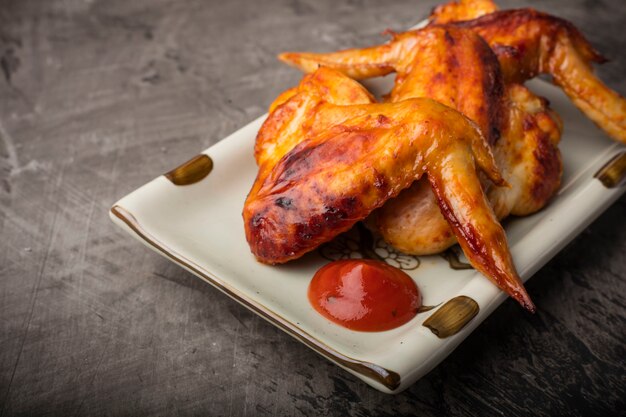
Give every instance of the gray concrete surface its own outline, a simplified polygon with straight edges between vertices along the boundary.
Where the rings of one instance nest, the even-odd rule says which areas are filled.
[[[372,389],[167,260],[149,250],[112,225],[106,212],[114,201],[259,116],[278,93],[297,82],[300,74],[274,59],[279,51],[304,49],[320,51],[374,43],[385,28],[404,29],[425,16],[435,2],[418,0],[384,1],[280,0],[264,1],[140,0],[1,0],[0,15],[0,415],[122,415],[299,416],[322,415],[390,416],[413,415],[606,415],[625,413],[626,267],[625,197],[619,200],[527,284],[540,312],[530,317],[509,299],[440,366],[401,395],[389,397]],[[506,2],[504,6],[532,5],[573,20],[612,61],[599,69],[599,75],[622,94],[626,93],[626,17],[622,0]]]

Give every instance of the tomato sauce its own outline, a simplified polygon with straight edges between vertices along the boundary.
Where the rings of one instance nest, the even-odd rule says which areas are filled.
[[[421,306],[421,295],[415,283],[405,272],[379,261],[358,259],[334,261],[320,268],[314,276],[309,286],[308,297],[311,304],[320,314],[337,324],[353,330],[374,332],[389,330],[403,325],[414,317]]]

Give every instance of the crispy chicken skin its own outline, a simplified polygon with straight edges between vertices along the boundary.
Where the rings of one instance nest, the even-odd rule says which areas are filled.
[[[396,102],[411,98],[424,97],[431,98],[456,109],[477,123],[483,132],[488,135],[490,144],[495,145],[498,166],[506,172],[510,187],[492,187],[487,180],[482,183],[490,192],[490,201],[500,219],[512,213],[527,214],[544,206],[560,184],[561,162],[557,145],[560,134],[559,124],[553,121],[543,102],[521,86],[514,86],[505,97],[503,83],[497,58],[485,42],[472,31],[450,27],[430,27],[410,36],[416,45],[406,52],[395,64],[397,75],[395,84],[388,101]],[[456,242],[456,236],[443,215],[427,181],[422,179],[378,210],[368,221],[391,245],[406,253],[421,255],[441,252]],[[502,131],[506,133],[505,138],[499,138]],[[524,107],[532,108],[532,112],[525,111]]]
[[[626,144],[626,100],[595,77],[591,66],[592,62],[602,63],[606,61],[586,40],[582,34],[568,21],[530,9],[498,11],[471,21],[452,23],[458,27],[468,28],[477,32],[491,45],[500,60],[506,80],[520,83],[541,73],[551,74],[556,85],[560,86],[576,106],[609,135]]]
[[[336,72],[324,69],[305,76],[297,87],[287,90],[276,98],[269,108],[270,115],[257,134],[255,145],[255,158],[259,166],[266,164],[273,166],[289,151],[302,141],[309,130],[316,117],[321,117],[317,112],[317,106],[322,102],[339,105],[360,104],[367,104],[375,102],[373,96],[360,84],[347,77],[337,76]],[[332,125],[332,120],[318,121],[318,124]],[[332,113],[325,113],[325,117],[333,117]]]
[[[460,0],[456,1],[452,1],[434,8],[429,17],[429,24],[443,24],[451,22],[469,20],[477,18],[490,13],[494,12],[499,9],[496,4],[490,0]]]
[[[520,85],[511,85],[505,95],[497,59],[481,38],[472,32],[450,28],[433,27],[419,32],[427,41],[415,48],[398,62],[396,83],[388,99],[393,102],[414,97],[428,97],[455,108],[474,121],[488,134],[499,166],[510,187],[492,187],[487,181],[483,181],[484,188],[489,190],[489,200],[498,218],[503,218],[511,214],[524,215],[540,210],[560,186],[562,167],[558,143],[561,132],[560,119],[547,109],[547,104]],[[456,237],[440,211],[435,198],[425,180],[421,180],[379,209],[368,222],[394,247],[404,252],[419,255],[439,253],[456,242]]]
[[[388,98],[392,103],[411,98],[427,97],[456,109],[476,123],[490,144],[496,143],[505,122],[503,108],[504,86],[497,58],[484,40],[472,31],[450,27],[430,27],[409,36],[414,46],[403,54],[394,64],[394,69],[397,73],[394,86]],[[400,37],[407,35],[401,34],[393,36]]]
[[[568,21],[530,9],[494,11],[474,20],[447,23],[455,27],[471,29],[484,38],[497,55],[506,81],[520,83],[541,73],[551,74],[554,81],[569,96],[573,103],[610,136],[626,144],[626,100],[595,77],[591,65],[594,61],[600,63],[606,61],[591,46],[577,29]],[[392,41],[383,45],[360,49],[352,49],[325,54],[307,53],[283,53],[278,58],[309,73],[320,65],[337,69],[354,78],[358,79],[384,75],[394,71],[398,63],[416,43],[422,29],[395,35]]]
[[[561,118],[549,108],[547,100],[535,95],[524,86],[517,84],[510,84],[507,89],[509,101],[508,112],[508,123],[501,138],[494,147],[496,159],[510,187],[489,187],[488,198],[498,218],[504,218],[510,214],[520,216],[529,215],[543,208],[560,187],[563,168],[561,156],[558,146],[563,128]]]
[[[512,84],[545,72],[553,74],[555,82],[561,85],[577,106],[615,138],[624,140],[625,101],[595,78],[590,69],[590,62],[602,60],[572,25],[566,21],[528,9],[494,13],[494,3],[459,1],[435,10],[430,22],[449,23],[454,27],[470,29],[485,38],[496,52],[510,86],[507,96],[510,101],[506,113],[511,119],[505,122],[505,138],[497,142],[494,150],[498,163],[511,187],[489,188],[490,201],[500,219],[510,214],[526,215],[542,208],[560,185],[562,166],[557,144],[562,129],[558,118],[543,102],[521,86]],[[364,76],[397,70],[399,80],[390,96],[391,101],[412,97],[424,96],[434,98],[454,107],[477,122],[494,143],[494,133],[485,130],[485,123],[469,110],[472,106],[461,107],[462,101],[454,100],[446,83],[436,84],[432,62],[438,59],[443,62],[442,55],[427,53],[424,61],[412,48],[423,48],[419,41],[424,37],[423,31],[432,31],[436,26],[395,35],[391,42],[382,46],[327,54],[288,54],[280,57],[302,67],[313,66],[317,60],[354,76]],[[430,254],[440,252],[454,243],[455,237],[439,211],[429,186],[422,180],[382,207],[370,221],[393,246],[405,252],[415,254]],[[401,85],[405,75],[413,76],[413,71],[405,62],[415,59],[416,82],[408,88]],[[481,15],[480,19],[463,22],[450,22],[455,19],[470,19]],[[459,77],[449,65],[448,78]],[[470,82],[461,71],[462,81]]]
[[[488,199],[497,217],[501,219],[511,214],[518,215],[528,215],[544,207],[560,186],[562,163],[558,148],[562,127],[559,117],[547,107],[546,101],[536,96],[523,86],[514,83],[506,89],[509,101],[507,123],[501,137],[493,148],[497,163],[510,187],[487,187]],[[441,213],[428,183],[422,181],[417,182],[381,207],[370,220],[389,244],[406,253],[419,254],[432,254],[441,252],[456,242],[456,238],[448,223]]]
[[[333,89],[298,88],[296,94],[287,94],[288,100],[274,106],[258,137],[264,139],[266,129],[282,132],[285,137],[273,136],[276,144],[289,139],[290,133],[300,128],[281,129],[291,118],[280,112],[294,103],[305,103],[315,109],[313,117],[301,131],[305,132],[301,140],[274,165],[265,161],[260,163],[259,173],[244,206],[243,216],[247,239],[254,254],[262,263],[281,263],[297,258],[348,229],[423,175],[427,174],[442,212],[474,266],[531,312],[535,309],[514,268],[503,229],[497,221],[484,195],[476,170],[476,164],[496,183],[503,184],[489,147],[475,125],[459,113],[430,99],[410,99],[395,103],[338,105],[319,94]],[[328,69],[319,69],[325,76],[305,79],[304,83],[314,80],[327,83],[333,76],[348,79],[339,73]],[[288,114],[298,118],[299,110],[295,105]]]
[[[384,69],[384,73],[392,71],[398,72],[394,86],[388,98],[393,103],[409,98],[427,97],[456,109],[475,122],[491,144],[495,143],[503,126],[503,105],[502,101],[504,89],[498,60],[484,40],[471,31],[452,27],[430,27],[419,31],[395,34],[392,43],[379,47],[384,50],[387,46],[393,45],[395,57],[389,59],[389,67]],[[342,60],[329,63],[322,57],[319,62],[306,67],[305,71],[314,70],[319,66],[333,68],[353,77],[354,66],[350,59],[334,58]],[[366,59],[370,48],[365,48],[362,52]],[[352,49],[351,54],[357,55],[361,60],[361,54]]]

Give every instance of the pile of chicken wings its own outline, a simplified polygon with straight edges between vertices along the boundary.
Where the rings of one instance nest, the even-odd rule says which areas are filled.
[[[278,58],[306,73],[299,85],[284,92],[272,103],[268,117],[258,133],[254,151],[259,170],[243,210],[246,237],[254,255],[260,262],[277,265],[299,257],[363,221],[401,252],[418,255],[438,253],[458,242],[473,266],[529,311],[536,310],[514,267],[504,231],[498,220],[510,215],[528,215],[544,207],[560,186],[562,163],[558,146],[563,123],[546,101],[523,86],[524,81],[547,73],[575,105],[611,137],[626,144],[626,100],[594,76],[592,64],[606,61],[570,22],[532,9],[501,10],[490,0],[461,0],[436,7],[424,28],[393,34],[387,44],[330,53],[283,53]],[[385,75],[396,72],[394,88],[380,103],[356,80]]]

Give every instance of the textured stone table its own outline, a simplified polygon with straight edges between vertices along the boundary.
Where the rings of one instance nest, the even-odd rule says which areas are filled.
[[[375,391],[180,268],[136,242],[110,222],[107,212],[112,202],[264,113],[272,99],[301,76],[275,60],[277,52],[297,49],[328,50],[377,42],[384,28],[405,29],[428,13],[433,1],[404,0],[395,2],[310,0],[236,1],[173,0],[2,0],[0,14],[0,415],[262,415],[514,415],[611,415],[626,410],[626,282],[626,198],[622,198],[527,283],[540,312],[530,317],[509,299],[442,364],[400,396],[388,396]],[[574,21],[612,61],[599,69],[599,75],[622,94],[626,93],[626,17],[621,0],[553,2],[535,4]]]

